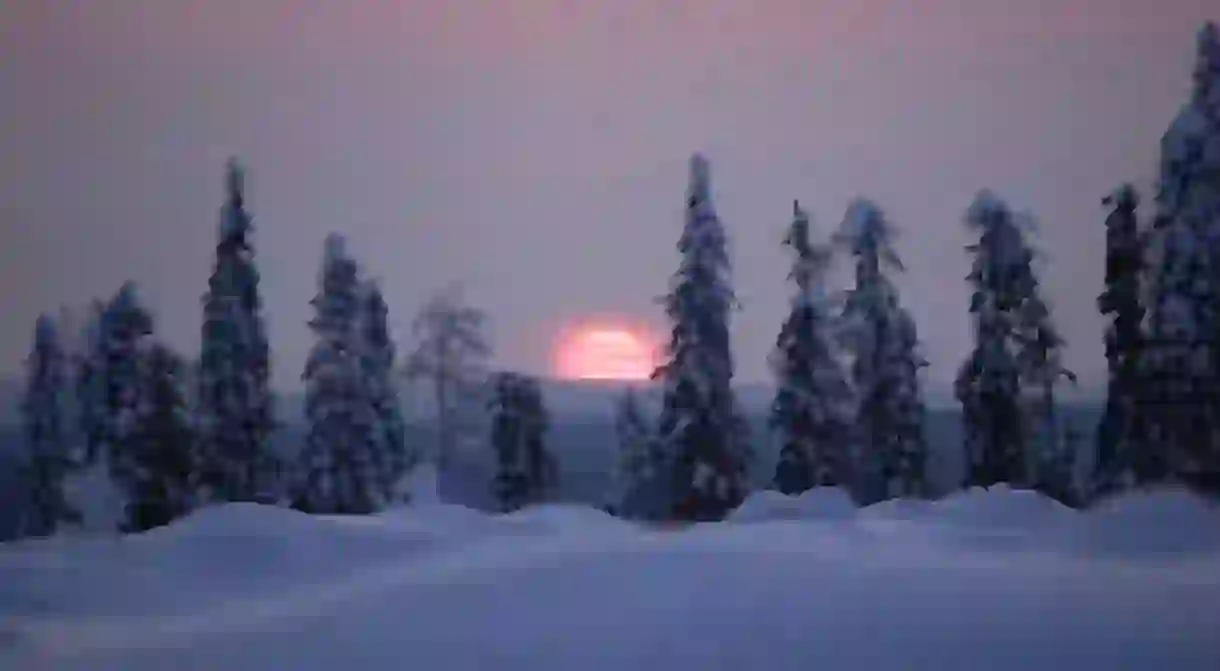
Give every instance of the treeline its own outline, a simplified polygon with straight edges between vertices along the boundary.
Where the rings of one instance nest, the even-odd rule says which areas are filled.
[[[1104,340],[1109,373],[1105,409],[1092,446],[1083,445],[1081,427],[1072,426],[1058,409],[1057,388],[1076,379],[1062,364],[1063,339],[1056,329],[1035,268],[1034,218],[1012,209],[992,191],[982,190],[966,210],[963,222],[977,239],[965,249],[971,257],[969,306],[975,345],[955,376],[955,395],[962,408],[966,473],[962,487],[1008,484],[1038,490],[1070,505],[1081,506],[1126,488],[1173,480],[1209,492],[1220,492],[1220,43],[1214,23],[1199,31],[1192,94],[1162,139],[1159,176],[1151,225],[1140,222],[1136,188],[1126,183],[1107,196],[1105,288],[1096,305],[1108,322]],[[894,226],[875,203],[863,198],[851,204],[838,230],[824,241],[811,242],[809,218],[797,202],[786,243],[793,251],[791,312],[780,329],[771,361],[778,386],[768,424],[782,448],[771,486],[790,495],[820,486],[843,486],[860,503],[928,495],[924,410],[918,372],[924,365],[913,320],[902,306],[893,276],[904,268],[892,244]],[[663,385],[660,418],[650,423],[633,394],[621,402],[618,424],[623,450],[617,489],[620,514],[657,519],[719,519],[745,498],[752,452],[729,387],[733,365],[727,341],[732,294],[724,230],[710,203],[707,163],[697,156],[692,162],[685,229],[678,246],[683,258],[665,305],[673,325],[668,361],[656,372]],[[827,267],[841,255],[854,266],[854,284],[840,294],[825,285]]]
[[[123,530],[147,530],[209,503],[247,501],[289,506],[311,513],[366,514],[406,501],[402,483],[424,452],[408,441],[398,397],[398,373],[426,376],[434,386],[442,463],[463,431],[459,417],[475,397],[490,420],[486,442],[498,468],[490,487],[504,511],[548,499],[556,489],[559,469],[545,442],[549,419],[537,380],[514,372],[487,373],[483,316],[454,293],[437,296],[414,322],[415,350],[400,364],[388,330],[386,302],[335,234],[325,244],[310,327],[316,338],[305,368],[307,437],[295,456],[278,455],[269,444],[278,420],[268,383],[270,363],[241,169],[230,164],[212,275],[203,299],[202,351],[190,364],[155,337],[155,324],[132,283],[94,306],[79,346],[70,352],[54,319],[41,316],[35,327],[22,412],[28,455],[23,465],[23,534],[44,535],[80,519],[62,490],[68,474],[100,462],[128,501]],[[1038,277],[1032,215],[1014,210],[992,191],[980,191],[962,218],[972,235],[968,306],[975,343],[956,376],[955,393],[962,410],[967,487],[1004,483],[1038,490],[1077,507],[1126,488],[1173,480],[1211,491],[1220,490],[1220,43],[1214,23],[1199,31],[1192,95],[1163,137],[1153,215],[1141,222],[1136,187],[1123,185],[1107,198],[1105,288],[1096,305],[1109,321],[1104,341],[1109,373],[1105,409],[1091,446],[1058,410],[1057,390],[1075,378],[1061,363],[1063,344]],[[791,305],[769,358],[778,384],[768,423],[781,448],[771,487],[790,495],[818,487],[844,487],[862,506],[893,497],[929,496],[920,345],[915,323],[900,301],[895,226],[879,205],[862,197],[851,204],[836,232],[818,240],[800,203],[794,203],[789,230]],[[726,231],[713,206],[709,163],[698,154],[691,159],[679,264],[663,303],[672,327],[665,360],[654,373],[661,395],[660,413],[650,418],[634,392],[621,399],[616,425],[622,448],[610,510],[625,517],[659,520],[720,520],[749,494],[755,447],[734,397],[729,325],[735,304]],[[829,287],[827,270],[838,260],[852,264],[850,287]],[[1096,455],[1086,473],[1080,457]]]
[[[315,341],[303,370],[305,438],[292,455],[274,449],[271,440],[281,423],[269,384],[271,357],[265,330],[243,168],[234,160],[228,165],[213,268],[203,300],[203,322],[199,357],[190,363],[155,336],[155,318],[141,302],[135,283],[125,283],[110,299],[95,301],[78,338],[64,332],[60,321],[44,314],[37,320],[20,411],[26,448],[20,470],[19,535],[42,536],[83,520],[64,491],[69,475],[100,466],[126,502],[119,530],[133,532],[161,526],[203,505],[230,502],[254,502],[321,514],[370,514],[408,501],[407,476],[422,459],[422,446],[410,444],[399,395],[400,376],[431,379],[443,428],[439,455],[449,455],[454,441],[455,414],[469,413],[469,401],[490,390],[484,404],[492,419],[491,442],[500,467],[491,485],[506,511],[542,499],[552,490],[559,469],[541,441],[548,422],[536,380],[507,371],[488,376],[484,364],[490,352],[481,312],[464,304],[459,292],[443,292],[427,304],[412,325],[417,348],[401,363],[388,327],[388,308],[378,282],[365,276],[338,233],[325,239],[310,327]]]

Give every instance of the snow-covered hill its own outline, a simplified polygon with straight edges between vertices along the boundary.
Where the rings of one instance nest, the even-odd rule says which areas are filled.
[[[745,670],[872,669],[1138,669],[1187,671],[1220,669],[1220,511],[1179,491],[1135,495],[1084,515],[1035,495],[998,489],[965,493],[938,503],[893,502],[855,512],[833,491],[816,491],[797,500],[761,493],[729,522],[677,531],[645,531],[586,507],[547,506],[497,518],[456,506],[428,504],[368,518],[313,518],[281,509],[234,505],[204,510],[169,527],[135,537],[29,541],[0,547],[0,668],[105,671],[413,669],[462,670],[733,669]]]

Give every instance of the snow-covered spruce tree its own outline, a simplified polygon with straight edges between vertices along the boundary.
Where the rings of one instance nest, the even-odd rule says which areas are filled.
[[[252,221],[245,204],[244,171],[234,160],[227,165],[226,200],[221,210],[214,269],[203,302],[202,346],[198,364],[197,417],[199,432],[199,485],[205,498],[217,501],[273,501],[280,487],[279,465],[268,440],[274,428],[273,400],[269,385],[270,356],[261,310],[258,273],[251,243]]]
[[[83,466],[90,466],[96,463],[105,437],[105,416],[104,355],[102,331],[105,302],[95,299],[90,306],[89,313],[80,334],[79,346],[73,358],[74,379],[73,388],[75,398],[77,431],[83,448]]]
[[[615,427],[619,450],[614,476],[615,491],[613,499],[616,514],[623,518],[657,520],[663,519],[668,515],[669,505],[666,496],[669,490],[665,477],[668,473],[662,452],[653,432],[653,425],[646,416],[638,392],[629,387],[617,403],[615,415]]]
[[[1108,369],[1106,405],[1096,433],[1095,461],[1090,488],[1104,490],[1114,487],[1120,479],[1132,452],[1142,445],[1143,424],[1136,401],[1139,390],[1139,359],[1143,345],[1142,326],[1145,314],[1141,282],[1144,265],[1144,246],[1136,213],[1139,201],[1135,189],[1126,183],[1102,201],[1112,209],[1106,220],[1106,258],[1105,287],[1097,301],[1099,312],[1110,320],[1105,333],[1105,347]]]
[[[500,372],[493,376],[489,409],[492,415],[491,444],[497,458],[497,472],[492,483],[493,493],[503,512],[510,512],[531,504],[543,501],[557,487],[558,473],[557,464],[545,445],[545,436],[549,423],[538,382],[530,377],[512,372]]]
[[[403,478],[417,464],[418,456],[407,443],[406,427],[401,408],[395,366],[395,346],[390,335],[388,323],[388,309],[379,286],[374,282],[366,282],[363,290],[360,329],[361,340],[360,349],[365,384],[376,422],[373,438],[375,444],[374,453],[378,461],[379,487],[388,502],[400,500],[399,486]]]
[[[828,308],[824,277],[832,257],[829,246],[814,246],[809,239],[809,217],[794,201],[793,220],[784,243],[793,249],[796,258],[789,276],[796,286],[790,313],[780,330],[770,362],[777,379],[778,390],[771,406],[769,423],[782,445],[773,484],[774,488],[786,494],[796,494],[818,486],[835,486],[847,484],[851,439],[851,390],[838,357],[832,316]]]
[[[121,531],[139,532],[165,525],[189,512],[193,506],[194,447],[191,420],[184,396],[182,375],[185,371],[185,364],[180,356],[161,343],[155,343],[142,354],[140,362],[140,385],[134,429],[130,445],[121,451],[119,457],[112,465],[119,478],[117,483],[126,495],[125,519],[121,522]]]
[[[1074,374],[1063,366],[1061,358],[1064,341],[1051,321],[1050,310],[1039,294],[1036,276],[1017,314],[1017,361],[1022,390],[1026,397],[1026,423],[1032,440],[1028,447],[1027,468],[1033,488],[1056,498],[1068,505],[1077,505],[1076,489],[1072,470],[1063,473],[1063,467],[1073,469],[1077,456],[1066,452],[1070,449],[1079,449],[1078,440],[1068,444],[1064,426],[1059,414],[1055,389],[1060,380],[1065,378],[1074,384],[1077,380]]]
[[[884,470],[889,482],[888,496],[925,497],[931,494],[928,473],[929,450],[927,445],[926,422],[927,412],[920,379],[921,371],[930,365],[923,355],[914,318],[898,304],[896,293],[892,329],[894,333],[888,352],[888,357],[893,373],[891,411],[896,418],[894,422],[897,432],[892,442],[893,464]]]
[[[33,346],[27,361],[27,382],[20,408],[27,451],[20,486],[25,494],[18,537],[53,535],[62,525],[80,523],[81,516],[66,499],[63,489],[64,480],[79,464],[70,446],[69,429],[65,415],[65,396],[67,392],[67,364],[55,321],[44,315],[35,324]]]
[[[981,191],[968,209],[965,219],[968,228],[980,234],[979,242],[966,247],[975,257],[968,279],[974,289],[970,306],[975,336],[975,347],[960,370],[955,385],[956,395],[963,409],[967,471],[965,485],[987,487],[1001,482],[1027,486],[1030,480],[1026,449],[1027,429],[1021,401],[1021,369],[1014,347],[1019,311],[1033,286],[1032,254],[1025,244],[1016,218],[1005,203],[989,191]]]
[[[1137,482],[1157,481],[1168,475],[1214,489],[1220,489],[1220,179],[1220,36],[1214,23],[1207,23],[1199,33],[1192,96],[1162,138],[1160,172],[1154,240],[1160,260],[1152,271],[1152,298],[1150,303],[1141,400],[1149,431],[1142,448],[1129,466]]]
[[[735,304],[725,232],[712,204],[709,165],[705,158],[697,154],[691,158],[684,228],[678,244],[681,263],[671,282],[671,291],[663,299],[667,315],[673,324],[666,360],[652,375],[662,381],[663,397],[657,436],[669,467],[671,517],[683,520],[720,520],[743,500],[748,490],[748,471],[752,457],[743,420],[738,411],[731,386],[733,371],[729,326],[731,312]]]
[[[458,286],[434,295],[415,317],[412,328],[416,341],[415,349],[408,358],[404,372],[409,380],[423,379],[431,383],[436,416],[437,441],[435,458],[438,469],[443,471],[458,440],[467,436],[470,428],[468,418],[486,404],[481,395],[487,380],[487,362],[491,349],[486,330],[486,316],[482,311],[466,303]]]
[[[343,237],[333,234],[327,237],[319,280],[319,293],[310,301],[316,312],[309,325],[317,340],[308,357],[303,377],[306,387],[305,411],[309,430],[301,454],[292,499],[292,506],[304,512],[326,514],[367,514],[377,511],[385,504],[384,483],[376,433],[378,418],[370,396],[362,360],[360,282],[357,263],[347,255]]]
[[[137,467],[133,456],[139,449],[138,434],[142,385],[142,362],[153,327],[153,317],[141,303],[134,284],[125,283],[107,305],[100,321],[98,359],[91,364],[98,375],[97,381],[100,393],[102,425],[102,441],[96,454],[105,461],[111,480],[120,484],[131,481],[135,477],[132,471]]]
[[[841,321],[852,358],[850,375],[856,399],[857,453],[854,460],[852,491],[859,503],[867,504],[892,497],[927,495],[926,472],[927,447],[924,432],[924,409],[918,373],[926,364],[918,351],[918,339],[913,319],[898,303],[897,289],[884,273],[884,269],[904,270],[892,244],[893,228],[877,205],[867,199],[857,199],[849,207],[837,239],[855,258],[855,285],[847,293]]]

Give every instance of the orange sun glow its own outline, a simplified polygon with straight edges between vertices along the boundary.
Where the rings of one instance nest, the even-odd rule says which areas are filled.
[[[602,380],[647,380],[653,370],[655,346],[645,330],[619,325],[599,325],[580,326],[561,336],[557,345],[555,355],[555,367],[557,376],[567,379]]]

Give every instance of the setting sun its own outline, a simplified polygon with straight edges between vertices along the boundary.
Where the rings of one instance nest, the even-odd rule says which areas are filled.
[[[648,378],[653,370],[655,345],[644,330],[618,325],[582,325],[559,337],[555,353],[555,372],[559,377],[567,379],[603,380],[643,380]]]

